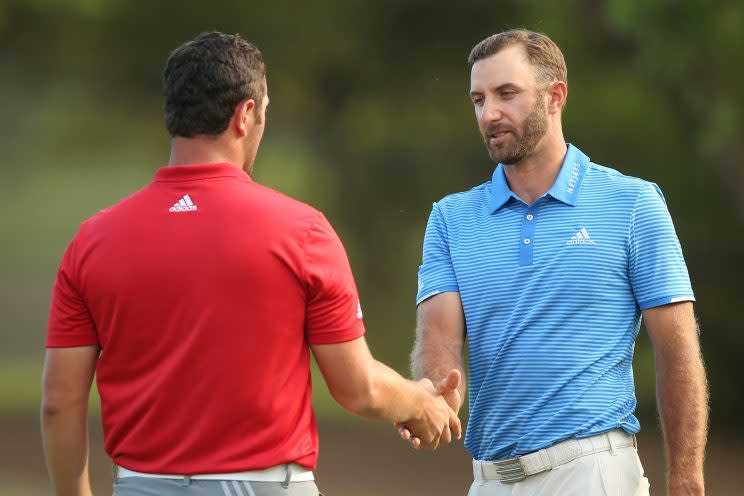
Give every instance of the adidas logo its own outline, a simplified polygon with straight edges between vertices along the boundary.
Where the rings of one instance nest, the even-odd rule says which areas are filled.
[[[173,206],[169,208],[169,212],[179,212],[196,211],[198,207],[192,201],[189,195],[185,194],[178,202],[176,202]]]
[[[579,231],[566,242],[567,245],[586,244],[595,244],[595,242],[590,236],[586,229],[582,227],[580,231]]]

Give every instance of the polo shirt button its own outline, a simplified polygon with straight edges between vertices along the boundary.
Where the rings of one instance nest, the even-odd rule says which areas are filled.
[[[528,214],[527,213],[526,218],[528,221],[532,221],[534,217],[532,214]]]
[[[525,245],[529,245],[531,242],[532,241],[528,238],[525,238],[523,241]]]

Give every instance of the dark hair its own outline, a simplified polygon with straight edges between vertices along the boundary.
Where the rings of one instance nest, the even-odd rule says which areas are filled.
[[[171,53],[166,63],[163,76],[164,108],[166,126],[171,136],[192,137],[198,135],[218,135],[225,131],[237,105],[247,99],[255,99],[257,115],[265,92],[265,64],[259,49],[236,34],[230,35],[218,32],[207,32],[180,46]]]
[[[471,67],[479,60],[492,56],[507,47],[514,45],[520,45],[524,47],[530,64],[535,70],[537,81],[542,85],[546,85],[556,81],[567,83],[567,70],[563,54],[558,46],[546,34],[522,29],[515,29],[490,36],[474,46],[469,55],[468,62]]]

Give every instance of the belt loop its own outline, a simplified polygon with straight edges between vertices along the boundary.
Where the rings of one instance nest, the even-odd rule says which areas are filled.
[[[548,462],[547,466],[553,468],[558,466],[558,460],[557,453],[560,449],[559,443],[545,448],[545,454]]]
[[[547,449],[542,449],[540,450],[539,451],[540,459],[542,464],[542,468],[548,469],[549,468],[551,469],[556,467],[554,467]]]
[[[285,480],[281,484],[284,489],[288,489],[291,481],[291,473],[290,466],[289,464],[285,464],[286,474]]]
[[[632,436],[633,444],[633,446],[637,451],[638,447],[637,437],[634,433]]]
[[[484,467],[485,461],[478,461],[477,463],[480,477],[479,478],[479,486],[483,486],[487,480]]]
[[[184,487],[190,486],[191,482],[191,475],[184,475],[182,480],[182,484],[180,484]]]
[[[611,430],[604,434],[606,435],[609,445],[611,457],[616,455],[616,449],[612,439]]]
[[[116,483],[118,479],[118,468],[117,464],[113,463],[112,466],[112,479],[114,483]]]

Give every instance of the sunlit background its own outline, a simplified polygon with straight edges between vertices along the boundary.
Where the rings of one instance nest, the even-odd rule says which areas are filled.
[[[168,158],[169,142],[161,118],[161,72],[169,51],[202,31],[215,29],[240,34],[259,45],[267,62],[270,105],[266,132],[253,178],[323,210],[343,239],[358,283],[373,354],[406,375],[414,328],[416,280],[425,223],[433,200],[489,180],[493,169],[479,135],[467,93],[470,73],[465,60],[471,46],[489,34],[516,26],[547,32],[564,51],[569,71],[569,99],[564,118],[564,134],[594,161],[658,183],[666,195],[692,276],[712,394],[712,423],[707,475],[711,494],[739,494],[744,480],[740,472],[744,434],[741,422],[744,335],[740,315],[744,269],[744,83],[744,3],[736,1],[650,0],[516,0],[467,2],[327,0],[311,2],[75,0],[0,0],[0,234],[0,337],[0,496],[49,494],[37,424],[47,311],[57,263],[81,221],[146,184]],[[335,407],[320,379],[314,388],[321,429],[320,487],[328,494],[465,494],[469,483],[468,457],[460,442],[436,455],[418,455],[398,441],[392,428],[360,422]],[[663,465],[655,410],[653,353],[643,332],[637,346],[635,369],[642,431],[641,450],[656,495],[663,486]],[[100,420],[92,417],[93,480],[98,495],[110,493],[110,479],[98,432]]]

